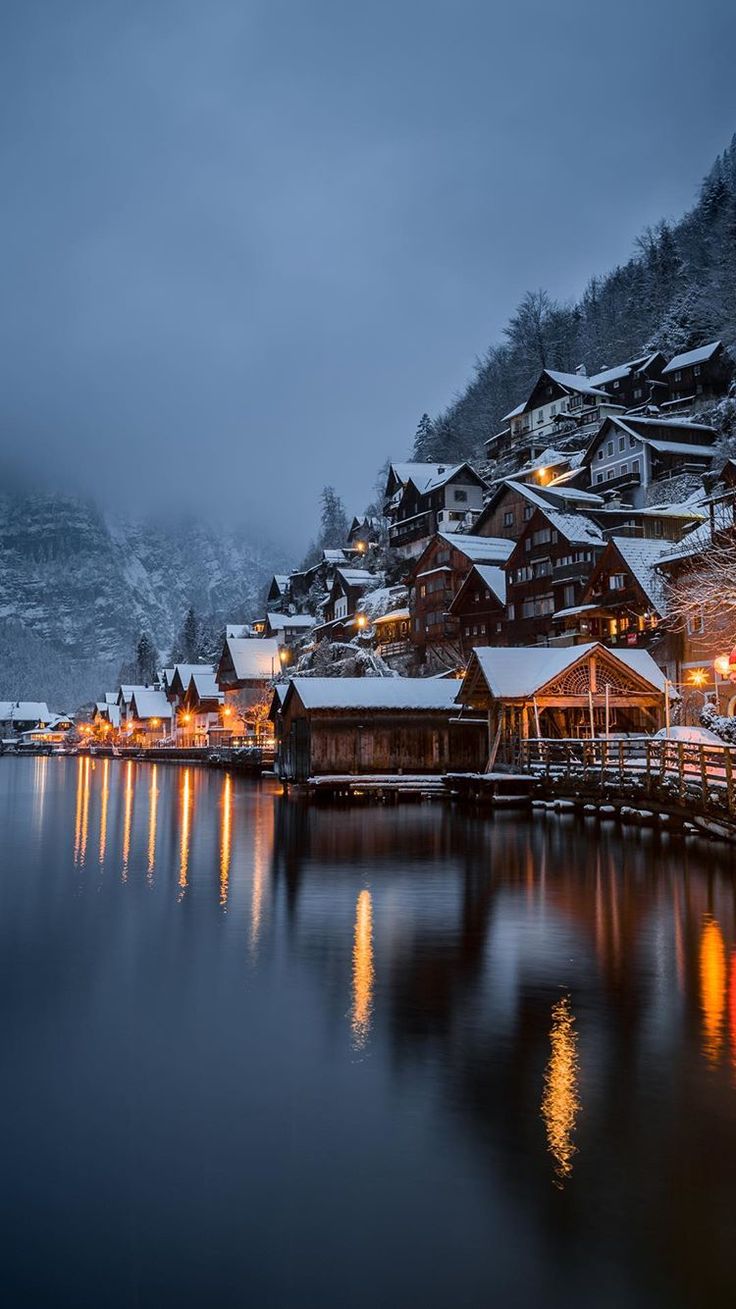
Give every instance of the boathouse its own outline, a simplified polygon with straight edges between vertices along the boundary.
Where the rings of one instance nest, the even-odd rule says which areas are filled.
[[[461,710],[455,700],[459,683],[454,679],[390,678],[326,678],[296,677],[290,683],[280,710],[278,769],[284,779],[299,782],[318,775],[427,774],[478,769],[486,760],[486,719]]]
[[[456,700],[467,710],[483,710],[488,716],[488,735],[492,762],[503,745],[518,738],[575,738],[657,731],[665,722],[665,695],[669,693],[665,677],[648,652],[642,649],[611,650],[596,642],[570,647],[491,647],[474,649]]]

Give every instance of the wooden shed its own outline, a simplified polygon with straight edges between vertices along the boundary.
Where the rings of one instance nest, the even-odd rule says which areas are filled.
[[[458,682],[453,679],[389,678],[321,678],[299,677],[292,679],[282,706],[278,763],[280,776],[289,781],[302,781],[314,775],[423,774],[476,770],[484,764],[486,749],[486,719],[462,710],[456,702]]]
[[[570,647],[518,647],[474,649],[457,699],[465,708],[488,713],[488,731],[492,757],[505,741],[536,736],[543,738],[574,738],[598,736],[610,732],[653,732],[663,725],[667,687],[665,676],[647,651],[640,649],[612,650],[596,642]]]

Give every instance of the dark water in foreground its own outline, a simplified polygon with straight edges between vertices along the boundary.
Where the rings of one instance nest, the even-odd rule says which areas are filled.
[[[736,864],[724,848],[589,825],[574,818],[473,820],[438,806],[334,811],[298,808],[263,786],[197,770],[110,761],[0,759],[0,1002],[2,1013],[0,1224],[2,1303],[8,1306],[257,1306],[384,1307],[724,1305],[733,1302],[736,1193]]]

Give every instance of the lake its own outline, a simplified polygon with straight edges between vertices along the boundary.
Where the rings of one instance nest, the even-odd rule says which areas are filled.
[[[322,1309],[494,1306],[719,1306],[731,1301],[736,1230],[736,858],[727,847],[565,815],[474,817],[440,804],[335,809],[301,805],[282,796],[277,782],[254,783],[214,770],[111,760],[0,758],[0,904],[2,1164],[0,1175],[3,1305],[109,1309],[131,1306],[318,1306]]]

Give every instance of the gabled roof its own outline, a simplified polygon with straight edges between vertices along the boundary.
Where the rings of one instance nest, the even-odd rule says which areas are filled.
[[[287,628],[299,628],[308,629],[314,626],[316,622],[315,617],[311,614],[291,614],[273,613],[269,612],[267,615],[268,622],[271,627],[276,630],[283,630]]]
[[[707,361],[722,347],[722,341],[716,341],[700,347],[674,356],[666,365],[663,370],[663,375]]]
[[[541,511],[552,527],[556,530],[571,544],[595,545],[604,543],[604,539],[601,529],[590,519],[581,513],[564,513],[546,507]]]
[[[605,399],[609,398],[605,392],[598,390],[592,380],[583,374],[561,372],[554,370],[547,369],[543,372],[559,385],[568,391]]]
[[[295,677],[290,684],[290,692],[286,700],[287,705],[292,697],[297,694],[306,710],[374,710],[441,711],[456,710],[455,696],[457,689],[457,681],[428,678],[382,677],[342,678],[325,678]]]
[[[105,703],[108,705],[117,704],[118,693],[114,692],[106,691],[104,694]]]
[[[656,359],[660,352],[653,352],[620,365],[600,372],[591,376],[589,380],[596,387],[605,385],[617,380],[621,380],[627,377],[632,373],[644,370]]]
[[[187,690],[188,697],[192,696],[193,691],[198,701],[210,699],[223,700],[223,695],[216,681],[214,671],[203,671],[192,674]]]
[[[690,558],[707,549],[712,543],[711,522],[707,520],[701,524],[675,544],[670,543],[670,548],[660,559],[660,564],[665,564],[679,560]]]
[[[347,587],[354,588],[364,588],[380,586],[382,579],[379,575],[373,574],[364,570],[347,568],[337,568],[335,577],[339,577]]]
[[[503,563],[508,559],[514,547],[514,543],[506,538],[495,538],[454,533],[438,533],[437,536],[464,555],[468,560],[474,563]]]
[[[613,536],[609,543],[614,546],[643,591],[659,614],[663,615],[666,611],[665,591],[661,575],[656,572],[656,567],[670,548],[671,543],[658,540]]]
[[[274,638],[228,638],[225,644],[231,660],[236,678],[240,681],[268,681],[278,673],[280,666],[278,641]]]
[[[172,707],[168,701],[164,692],[160,690],[136,687],[133,692],[132,705],[135,718],[142,720],[171,718],[172,713]]]
[[[475,564],[464,579],[458,591],[452,600],[449,609],[449,613],[456,613],[461,607],[465,594],[478,580],[491,591],[501,605],[506,605],[506,574],[503,568],[491,565]]]
[[[573,646],[563,647],[484,647],[474,648],[471,661],[478,667],[492,697],[496,699],[529,699],[573,666],[587,659],[593,651],[621,664],[657,691],[664,692],[666,683],[664,675],[646,650],[610,649],[596,642]],[[474,671],[469,668],[458,696],[458,701],[463,704],[463,690]]]
[[[18,721],[49,722],[52,718],[46,702],[24,701],[0,701],[0,721]]]
[[[628,414],[624,417],[617,415],[608,415],[590,441],[584,453],[584,462],[588,463],[601,442],[605,440],[611,427],[615,428],[633,437],[643,444],[656,447],[658,442],[661,446],[670,445],[680,447],[687,454],[687,433],[693,433],[694,437],[692,448],[703,447],[703,437],[706,435],[716,441],[717,431],[711,426],[676,417],[657,418]],[[683,432],[683,442],[674,442],[671,438],[672,431]],[[665,431],[670,434],[669,440],[665,436]]]

